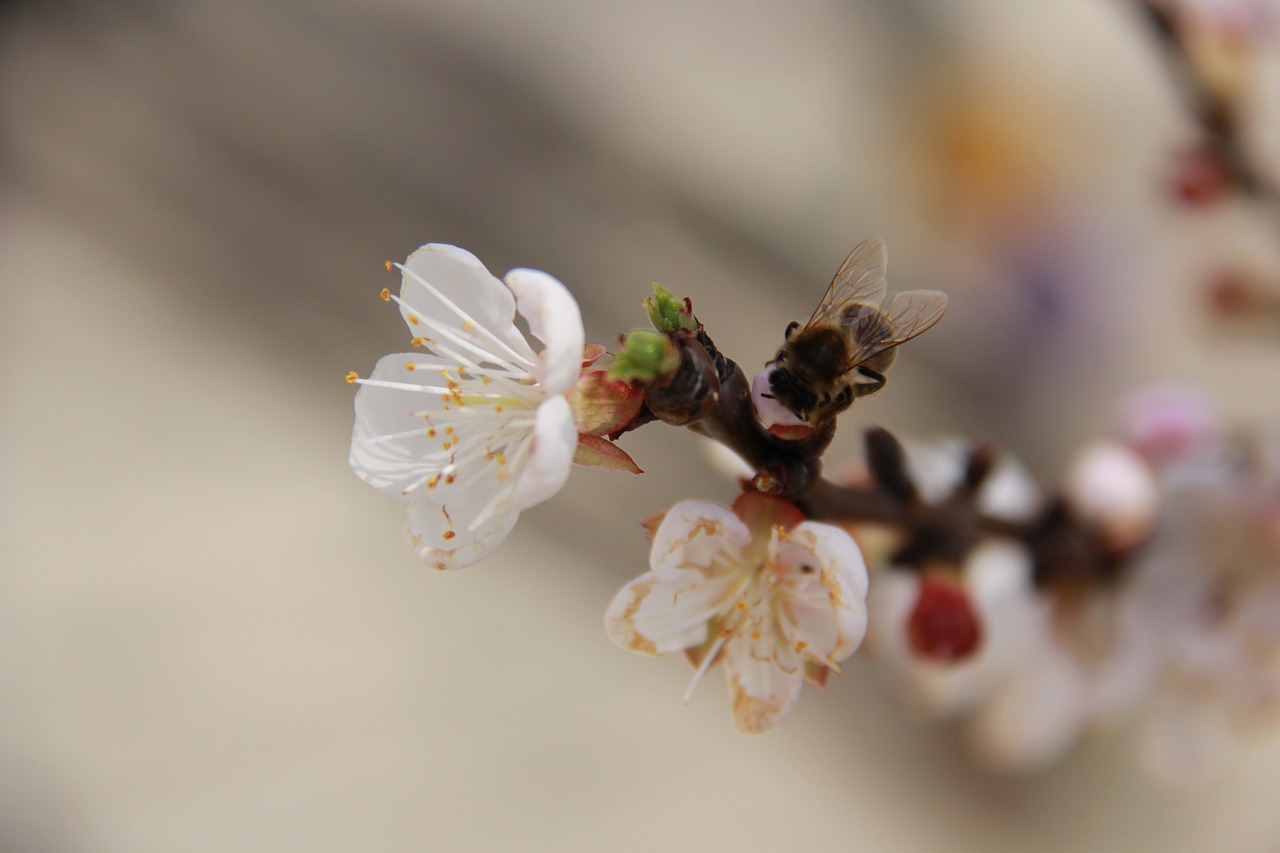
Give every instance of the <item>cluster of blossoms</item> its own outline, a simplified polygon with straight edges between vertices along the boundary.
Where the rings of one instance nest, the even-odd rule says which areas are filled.
[[[776,399],[768,370],[752,382],[716,347],[685,301],[658,287],[645,304],[654,329],[630,332],[610,359],[600,345],[587,345],[577,305],[562,284],[545,273],[518,268],[499,281],[467,251],[433,243],[400,264],[401,293],[382,295],[399,305],[416,351],[384,357],[359,385],[350,463],[361,479],[407,504],[405,534],[422,562],[442,570],[475,564],[502,542],[523,510],[556,494],[576,463],[640,473],[614,441],[629,431],[659,420],[716,440],[746,461],[742,493],[732,506],[686,500],[646,525],[652,538],[649,570],[621,588],[605,614],[606,633],[619,647],[653,656],[681,652],[696,670],[689,693],[711,666],[723,664],[737,730],[757,734],[778,725],[794,707],[806,680],[821,687],[863,643],[881,671],[924,712],[961,722],[980,755],[1003,768],[1036,767],[1058,757],[1084,733],[1126,717],[1141,721],[1143,755],[1161,777],[1186,780],[1213,766],[1234,734],[1280,711],[1280,443],[1227,441],[1207,405],[1185,394],[1155,393],[1133,403],[1117,436],[1081,450],[1055,492],[1043,491],[1014,459],[994,447],[957,441],[904,445],[882,429],[867,432],[865,466],[838,481],[822,478],[821,458],[835,431],[835,412],[791,412]],[[516,327],[517,311],[540,347]]]
[[[959,724],[980,758],[999,769],[1028,770],[1056,761],[1086,733],[1128,722],[1137,727],[1140,758],[1153,776],[1173,787],[1202,782],[1218,770],[1241,734],[1280,722],[1280,441],[1229,439],[1221,434],[1206,402],[1184,390],[1156,389],[1136,397],[1123,415],[1120,436],[1082,448],[1069,465],[1058,495],[1042,494],[1017,462],[1002,454],[975,489],[973,460],[990,451],[954,441],[906,446],[900,478],[916,485],[920,502],[935,511],[964,500],[988,524],[967,547],[955,547],[963,530],[861,523],[854,530],[873,566],[870,655],[918,710]],[[941,558],[948,547],[964,556],[949,561]]]

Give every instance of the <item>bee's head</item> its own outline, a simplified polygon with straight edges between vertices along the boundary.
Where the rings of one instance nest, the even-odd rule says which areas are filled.
[[[781,366],[774,369],[769,377],[770,390],[775,398],[799,417],[806,417],[808,412],[816,406],[818,401],[816,397],[801,386],[787,368]],[[779,354],[779,363],[781,363],[782,353]]]

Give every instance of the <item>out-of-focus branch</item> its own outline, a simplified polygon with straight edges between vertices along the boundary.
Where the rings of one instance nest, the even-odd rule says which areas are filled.
[[[1005,538],[1025,545],[1032,557],[1036,585],[1064,592],[1106,584],[1115,579],[1134,546],[1118,549],[1073,514],[1065,501],[1054,498],[1026,521],[1014,521],[982,512],[974,498],[993,465],[995,449],[981,444],[971,450],[964,475],[949,498],[932,504],[921,500],[906,471],[904,454],[896,438],[879,427],[866,433],[867,464],[876,481],[874,485],[841,485],[818,479],[798,501],[810,518],[839,522],[865,522],[889,525],[900,531],[903,544],[891,558],[894,564],[923,571],[943,565],[958,567],[970,551],[985,537]]]
[[[1280,187],[1273,178],[1260,169],[1248,151],[1240,121],[1238,105],[1226,94],[1214,88],[1193,60],[1177,16],[1169,9],[1151,0],[1135,0],[1136,5],[1158,40],[1175,86],[1193,119],[1203,133],[1206,150],[1225,172],[1230,185],[1246,196],[1266,203],[1276,216],[1280,218]]]

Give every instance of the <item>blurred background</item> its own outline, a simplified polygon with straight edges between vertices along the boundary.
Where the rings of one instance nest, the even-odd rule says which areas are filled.
[[[466,246],[499,274],[516,265],[550,270],[579,297],[590,340],[607,343],[645,319],[638,302],[656,280],[689,297],[717,343],[751,373],[773,355],[788,320],[807,317],[847,251],[871,233],[888,239],[892,286],[944,288],[953,300],[946,320],[907,349],[884,393],[847,413],[831,464],[856,456],[860,429],[876,423],[912,437],[954,432],[999,440],[1050,483],[1074,447],[1110,431],[1123,396],[1149,382],[1187,381],[1207,390],[1234,424],[1261,425],[1280,419],[1277,340],[1218,323],[1207,310],[1203,287],[1224,265],[1273,280],[1280,265],[1280,225],[1265,209],[1232,200],[1206,210],[1179,204],[1169,188],[1175,153],[1197,139],[1148,26],[1129,4],[1104,0],[706,2],[235,0],[10,0],[0,7],[0,388],[0,849],[17,851],[434,850],[1280,850],[1280,741],[1253,743],[1213,788],[1175,796],[1146,781],[1122,735],[1095,735],[1058,768],[1030,779],[993,776],[974,765],[946,727],[914,719],[858,657],[824,695],[808,694],[786,726],[757,740],[735,736],[716,676],[682,709],[689,668],[619,652],[601,629],[605,604],[647,562],[641,519],[687,497],[729,500],[734,485],[712,469],[696,437],[656,425],[623,439],[644,477],[580,469],[556,499],[528,513],[497,557],[450,576],[425,571],[401,538],[402,508],[358,481],[346,466],[353,389],[341,377],[405,346],[405,328],[377,292],[398,282],[381,265],[433,240]],[[1280,68],[1270,47],[1257,54],[1248,125],[1259,163],[1280,164]]]

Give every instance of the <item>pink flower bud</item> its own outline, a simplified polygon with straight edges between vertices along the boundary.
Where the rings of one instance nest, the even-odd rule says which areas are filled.
[[[1157,483],[1151,468],[1132,450],[1119,442],[1101,441],[1088,446],[1079,453],[1068,471],[1064,488],[1065,495],[1072,508],[1083,520],[1096,528],[1116,547],[1127,547],[1135,544],[1147,535],[1155,519],[1159,500]]]

